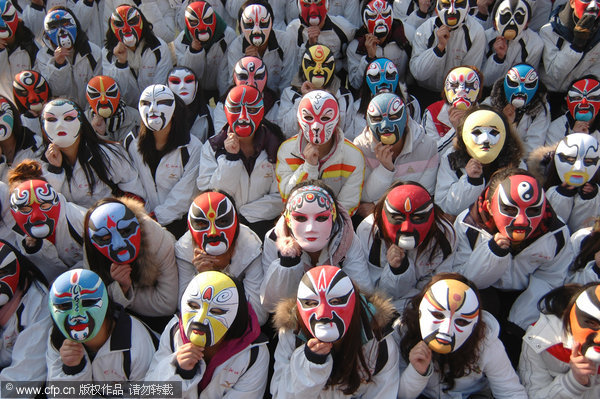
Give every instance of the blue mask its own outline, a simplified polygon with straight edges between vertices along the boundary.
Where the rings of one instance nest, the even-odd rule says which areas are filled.
[[[366,82],[371,92],[372,96],[382,93],[389,92],[394,93],[398,87],[399,77],[398,71],[393,62],[385,58],[379,58],[369,64],[366,73]]]
[[[529,104],[535,95],[539,86],[539,81],[537,72],[532,66],[525,64],[518,64],[509,70],[504,80],[504,90],[507,102],[518,108],[524,107]]]
[[[397,142],[403,136],[407,121],[407,111],[405,106],[400,97],[392,93],[384,93],[376,96],[372,99],[368,105],[366,119],[368,127],[377,140],[386,145],[391,145]]]
[[[77,34],[77,27],[73,15],[67,11],[58,9],[60,10],[49,11],[44,20],[44,30],[46,35],[50,40],[54,47],[60,47],[69,48],[74,45]]]

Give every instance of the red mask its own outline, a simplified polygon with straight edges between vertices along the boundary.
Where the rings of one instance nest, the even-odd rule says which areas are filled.
[[[54,243],[54,235],[56,226],[59,220],[61,205],[57,192],[47,182],[40,180],[29,180],[20,184],[15,188],[10,197],[11,211],[17,225],[30,237],[43,239],[47,238]]]
[[[318,26],[326,17],[329,5],[327,0],[298,0],[298,7],[301,19],[304,24],[310,26]]]
[[[297,298],[297,308],[304,325],[314,337],[324,342],[334,342],[342,338],[349,328],[352,318],[356,300],[356,294],[350,278],[338,267],[325,265],[314,267],[304,274],[298,287]]]
[[[524,240],[536,230],[544,215],[546,203],[543,189],[535,178],[525,175],[514,175],[507,178],[499,184],[492,198],[490,212],[497,228],[500,233],[515,242],[520,242]]]
[[[88,102],[94,112],[104,118],[108,118],[114,114],[118,108],[121,95],[118,85],[113,78],[99,75],[92,78],[87,85],[86,96]]]
[[[596,19],[600,14],[600,6],[596,0],[575,0],[574,3],[575,3],[573,8],[575,16],[580,19],[585,15],[593,15]]]
[[[16,8],[14,6],[10,0],[0,0],[0,39],[5,40],[14,37],[18,26],[19,20]]]
[[[203,42],[209,41],[213,36],[215,32],[217,23],[217,17],[212,7],[207,3],[203,1],[197,1],[188,5],[185,11],[185,20],[188,31],[194,39]]]
[[[385,38],[391,30],[392,24],[392,7],[390,3],[384,0],[370,0],[367,4],[363,12],[363,22],[369,33],[374,35],[379,38]]]
[[[124,5],[118,7],[111,16],[110,23],[111,28],[117,39],[128,47],[135,48],[141,39],[143,24],[141,15],[138,10],[130,6]]]
[[[216,192],[207,192],[197,196],[190,208],[188,215],[188,225],[192,236],[197,245],[205,252],[210,255],[221,255],[227,252],[232,245],[235,237],[238,226],[238,220],[237,213],[233,204],[224,194]]]
[[[567,95],[567,105],[570,113],[575,120],[588,122],[593,120],[600,110],[600,82],[594,79],[581,79],[573,84],[569,89]]]
[[[236,86],[247,85],[256,87],[262,93],[267,82],[267,67],[260,58],[249,56],[239,59],[234,68],[233,78]]]
[[[254,134],[262,121],[264,114],[264,108],[262,96],[260,92],[257,88],[252,86],[243,85],[237,86],[231,89],[226,99],[224,109],[227,120],[232,131],[241,137],[248,137]]]
[[[339,121],[339,108],[338,103],[334,96],[328,92],[320,90],[314,90],[304,95],[299,104],[297,115],[299,125],[306,140],[314,144],[320,145],[330,140],[334,133]]]
[[[49,86],[47,82],[39,72],[31,70],[25,70],[15,75],[13,83],[13,93],[20,111],[23,112],[30,110],[36,113],[40,113],[49,98]]]
[[[2,277],[0,277],[0,308],[12,299],[18,287],[20,275],[20,264],[16,253],[7,245],[4,242],[0,241],[0,273]]]
[[[395,244],[404,249],[411,249],[415,248],[422,243],[432,226],[435,218],[433,201],[429,193],[422,186],[411,184],[406,184],[393,188],[387,196],[384,203],[383,214],[384,235]]]

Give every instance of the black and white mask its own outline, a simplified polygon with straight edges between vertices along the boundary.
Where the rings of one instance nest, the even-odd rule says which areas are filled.
[[[167,86],[160,84],[156,84],[147,87],[141,94],[138,107],[144,125],[149,129],[153,131],[159,131],[169,124],[173,116],[175,108],[175,100],[173,92]]]

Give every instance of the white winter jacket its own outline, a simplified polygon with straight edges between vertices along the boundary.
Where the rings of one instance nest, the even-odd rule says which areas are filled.
[[[0,94],[15,103],[13,95],[13,81],[16,74],[24,70],[37,69],[36,64],[36,56],[38,51],[38,47],[34,40],[22,42],[15,40],[15,47],[10,54],[7,48],[0,49]],[[19,30],[16,31],[19,35]]]
[[[575,232],[579,229],[593,225],[595,217],[597,217],[600,210],[600,196],[598,193],[598,187],[596,183],[591,183],[596,185],[596,192],[591,194],[584,194],[579,190],[566,190],[562,185],[550,187],[546,192],[546,198],[559,217],[566,222],[571,233]]]
[[[594,282],[600,281],[600,267],[596,264],[595,260],[591,260],[582,269],[575,271],[570,267],[568,271],[568,275],[566,283],[574,283],[583,285]],[[571,235],[571,243],[576,256],[580,253],[585,239],[589,237],[592,232],[592,227],[586,227],[577,231]]]
[[[421,126],[409,117],[407,126],[404,132],[405,142],[401,151],[394,161],[394,170],[389,172],[377,159],[375,155],[375,147],[378,142],[373,136],[369,128],[365,128],[359,137],[354,139],[354,143],[362,152],[365,158],[365,183],[361,202],[376,202],[395,181],[400,180],[406,181],[410,180],[420,183],[430,193],[434,193],[439,161],[436,143],[432,138],[426,135]]]
[[[454,225],[458,242],[458,246],[455,252],[453,271],[462,274],[476,284],[480,290],[491,286],[503,290],[517,290],[522,292],[514,303],[507,319],[525,330],[539,315],[537,304],[540,298],[554,288],[563,285],[567,275],[567,269],[574,256],[567,226],[556,217],[550,222],[549,231],[539,237],[517,253],[511,253],[511,249],[502,249],[495,242],[492,234],[474,225],[468,208],[457,217]]]
[[[146,193],[146,211],[155,213],[157,221],[164,226],[187,215],[195,193],[194,182],[198,174],[198,167],[200,159],[201,143],[197,138],[191,135],[188,143],[164,155],[161,159],[154,177],[148,165],[144,162],[142,154],[138,150],[138,138],[130,134],[125,141],[125,146],[138,172],[141,183]]]
[[[570,348],[573,344],[572,336],[566,336],[560,319],[553,315],[541,314],[536,323],[529,328],[523,338],[523,342],[519,365],[519,373],[523,384],[526,388],[529,399],[597,399],[600,395],[600,369],[596,376],[590,377],[590,386],[584,386],[575,380],[569,365]]]
[[[550,123],[545,140],[545,145],[555,145],[561,140],[568,135],[572,133],[578,133],[572,129],[574,124],[573,119],[569,113],[567,113],[555,119]],[[588,133],[595,138],[600,141],[600,131],[596,130],[593,130]]]
[[[452,148],[453,144],[453,140],[456,135],[456,132],[449,119],[449,109],[452,107],[443,100],[440,100],[425,109],[422,120],[422,125],[427,135],[435,140],[437,145],[438,153],[443,154],[447,151],[448,148]]]

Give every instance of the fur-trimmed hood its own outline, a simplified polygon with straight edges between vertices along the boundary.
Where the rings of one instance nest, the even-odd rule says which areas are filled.
[[[555,150],[558,144],[557,143],[552,145],[539,147],[531,152],[527,160],[527,165],[528,169],[545,188],[547,180],[551,173],[554,163],[553,159]]]
[[[367,297],[362,297],[368,304],[368,312],[372,313],[370,317],[372,330],[382,330],[394,320],[397,314],[390,298],[380,292]],[[273,322],[274,327],[278,330],[288,330],[296,332],[300,331],[300,324],[297,317],[296,306],[296,298],[288,298],[280,301],[276,307]],[[365,303],[363,300],[363,307]]]
[[[545,106],[547,94],[547,89],[540,79],[538,89],[530,103],[526,106],[517,110],[517,114],[516,118],[520,119],[523,114],[527,115],[533,119],[541,112],[546,112]],[[491,105],[501,110],[508,104],[505,94],[504,87],[504,79],[498,79],[493,86],[490,95]]]

